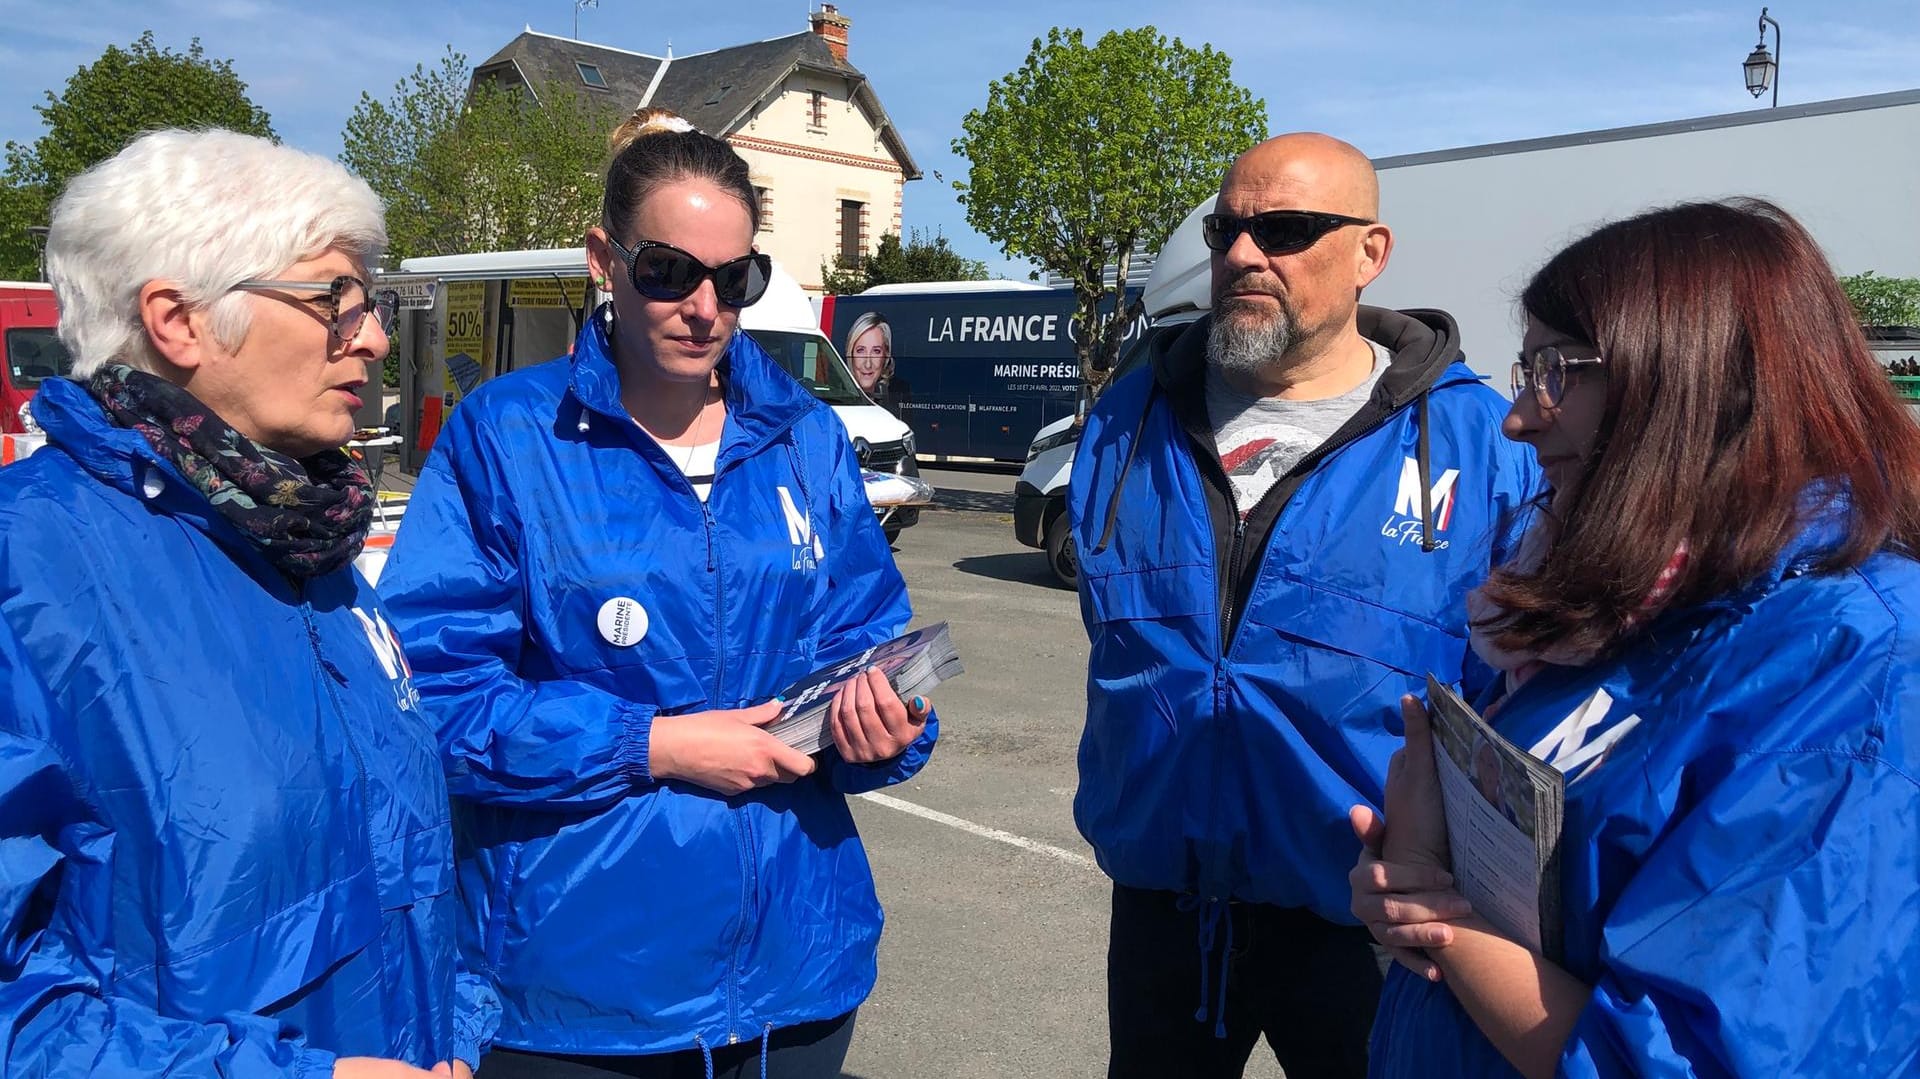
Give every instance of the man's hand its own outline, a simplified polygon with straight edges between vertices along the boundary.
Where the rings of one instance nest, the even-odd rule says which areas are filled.
[[[733,795],[759,787],[786,782],[811,774],[815,766],[813,759],[788,746],[761,728],[780,716],[781,702],[771,701],[752,708],[710,711],[681,716],[655,716],[649,743],[650,770],[656,779],[676,779],[696,784],[726,795]]]
[[[473,1079],[473,1072],[464,1061],[454,1060],[441,1062],[436,1064],[431,1074],[446,1079]]]
[[[333,1072],[334,1079],[432,1079],[437,1075],[443,1077],[449,1073],[422,1070],[397,1060],[368,1057],[337,1058]]]
[[[906,750],[921,734],[932,704],[924,697],[916,697],[911,704],[901,701],[887,677],[877,668],[870,667],[850,680],[837,692],[829,709],[829,726],[835,746],[843,760],[856,764],[872,764],[892,759]]]

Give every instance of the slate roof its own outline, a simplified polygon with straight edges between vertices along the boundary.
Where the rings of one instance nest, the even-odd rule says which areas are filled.
[[[834,56],[823,39],[811,31],[670,59],[526,31],[475,68],[474,79],[492,78],[538,88],[552,81],[582,88],[577,62],[597,67],[613,100],[630,109],[645,101],[672,109],[702,130],[719,135],[733,134],[763,97],[777,90],[796,69],[848,80],[855,101],[869,112],[884,144],[900,164],[907,179],[918,179],[922,175],[863,73]]]

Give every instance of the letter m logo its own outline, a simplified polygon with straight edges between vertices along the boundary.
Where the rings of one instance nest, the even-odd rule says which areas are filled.
[[[1422,496],[1418,462],[1415,458],[1405,457],[1399,481],[1394,509],[1394,514],[1417,518],[1421,516]],[[1428,493],[1435,518],[1435,531],[1445,530],[1450,523],[1454,490],[1459,474],[1459,469],[1447,469],[1439,475]]]
[[[371,649],[388,677],[395,680],[410,676],[411,672],[403,650],[396,636],[377,610],[371,617],[359,608],[351,608],[352,612],[360,622]]]
[[[789,534],[790,541],[796,549],[810,550],[815,561],[824,558],[823,546],[818,535],[814,532],[808,515],[799,509],[787,487],[779,485],[777,492]]]

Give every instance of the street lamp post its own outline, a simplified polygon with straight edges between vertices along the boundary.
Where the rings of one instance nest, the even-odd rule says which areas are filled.
[[[1767,91],[1771,84],[1773,94],[1771,107],[1778,107],[1778,74],[1780,59],[1783,53],[1779,23],[1767,14],[1767,8],[1763,7],[1758,22],[1759,42],[1743,63],[1747,89],[1756,98]],[[1773,53],[1769,53],[1765,44],[1766,26],[1773,25],[1775,38]]]
[[[40,281],[47,281],[46,272],[45,251],[47,240],[50,234],[50,226],[44,225],[26,227],[26,231],[32,239],[36,250],[36,259],[38,267],[38,276]]]

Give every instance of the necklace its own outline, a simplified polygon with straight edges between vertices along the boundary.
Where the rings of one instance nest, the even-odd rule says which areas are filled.
[[[701,411],[696,417],[692,431],[692,440],[687,448],[686,458],[682,463],[682,472],[687,475],[691,475],[691,463],[702,444],[700,427],[704,420],[704,415],[709,405],[703,403]]]
[[[701,436],[705,413],[713,402],[704,402],[688,430],[691,437],[683,460],[676,462],[680,467],[683,475],[690,475],[692,461],[703,443]],[[671,446],[635,418],[634,422],[654,438],[671,460]]]

